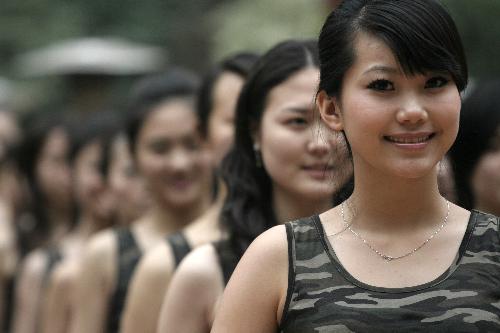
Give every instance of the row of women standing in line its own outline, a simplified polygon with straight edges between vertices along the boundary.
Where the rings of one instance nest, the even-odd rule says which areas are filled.
[[[139,85],[136,91],[127,133],[138,171],[150,196],[146,211],[131,227],[108,229],[88,238],[105,224],[96,223],[96,215],[113,207],[112,200],[91,190],[87,192],[88,210],[82,208],[80,222],[74,233],[80,229],[80,243],[54,268],[44,289],[45,297],[37,297],[31,318],[15,319],[17,325],[32,323],[32,327],[52,332],[92,332],[121,330],[127,332],[153,332],[157,329],[170,332],[209,332],[223,290],[243,252],[259,234],[277,224],[326,211],[336,203],[342,202],[352,191],[352,165],[349,158],[350,151],[341,138],[332,134],[315,120],[313,102],[317,86],[319,61],[315,42],[289,41],[276,46],[257,61],[243,82],[254,56],[241,55],[232,59],[235,70],[226,69],[231,60],[206,78],[198,99],[198,118],[193,111],[194,85],[187,89],[185,72],[172,72],[163,77],[150,78]],[[489,164],[476,153],[477,166],[469,163],[465,174],[456,168],[467,187],[476,190],[476,206],[494,213],[499,201],[492,205],[479,182]],[[106,177],[105,145],[91,140],[94,145],[81,150],[82,156],[94,156],[86,166]],[[230,146],[233,111],[239,91],[243,84],[242,92],[237,101],[234,145],[214,179],[211,169],[220,162]],[[171,282],[171,277],[181,258],[192,248],[205,243],[211,243],[195,250],[183,263]],[[486,155],[494,153],[499,146],[488,142]],[[455,151],[460,151],[460,145],[471,145],[469,140],[459,140]],[[29,282],[17,290],[26,292],[33,284]],[[19,296],[20,300],[29,304],[29,295]],[[462,166],[462,152],[454,164]],[[471,113],[465,107],[464,116],[470,117]],[[497,134],[492,130],[488,141]],[[139,258],[149,249],[139,264]],[[75,174],[79,168],[75,162]]]
[[[173,242],[189,247],[218,238],[220,234],[210,217],[224,189],[217,188],[212,167],[230,146],[234,105],[244,78],[256,56],[252,54],[239,54],[224,61],[207,76],[196,100],[199,80],[193,74],[181,69],[171,69],[167,73],[147,78],[138,83],[131,95],[130,112],[123,114],[105,112],[71,121],[69,127],[57,121],[45,125],[30,144],[38,149],[29,165],[32,169],[33,182],[40,195],[35,201],[50,224],[45,237],[46,245],[28,254],[24,259],[17,277],[14,315],[11,327],[13,332],[117,331],[129,281],[141,254],[158,243]],[[166,240],[167,236],[183,228],[196,219],[190,234],[176,235]],[[77,210],[69,209],[73,191]],[[54,207],[46,204],[44,200],[54,203]],[[27,146],[28,137],[21,146]],[[70,227],[74,215],[75,225]]]
[[[343,151],[333,161],[330,157],[333,147],[331,139],[323,139],[314,134],[312,101],[317,77],[317,52],[314,42],[289,41],[280,45],[250,69],[258,57],[247,53],[228,58],[206,76],[195,100],[197,85],[193,75],[181,70],[171,70],[166,74],[148,78],[139,83],[132,93],[130,113],[123,128],[115,114],[103,113],[90,117],[69,131],[61,124],[45,127],[45,140],[36,139],[38,143],[44,142],[54,163],[47,170],[47,178],[61,192],[53,198],[60,205],[69,206],[70,197],[68,179],[59,181],[70,169],[63,169],[66,152],[71,163],[75,196],[78,206],[76,225],[68,231],[69,212],[55,207],[54,211],[68,213],[47,235],[51,245],[36,250],[25,257],[16,285],[15,311],[12,326],[12,332],[78,332],[119,331],[155,331],[165,291],[176,267],[184,255],[196,246],[216,241],[215,251],[204,264],[223,272],[224,278],[214,291],[218,297],[243,251],[258,234],[277,223],[323,211],[332,205],[334,191],[345,183],[352,173]],[[120,151],[123,160],[117,172],[130,184],[122,193],[133,197],[116,196],[110,189],[113,181],[115,154],[128,141],[132,158],[126,157],[127,149]],[[231,148],[236,102],[249,71],[251,77],[239,101],[236,143],[227,160],[224,173],[216,167]],[[124,215],[125,211],[131,213],[116,224],[117,213]],[[222,241],[229,234],[234,234],[234,239]],[[324,183],[332,177],[333,184]],[[227,176],[222,182],[221,173]]]

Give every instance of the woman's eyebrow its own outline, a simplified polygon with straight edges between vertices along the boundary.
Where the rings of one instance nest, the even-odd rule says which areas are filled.
[[[371,72],[384,72],[394,74],[400,74],[400,70],[396,68],[390,66],[380,65],[376,65],[372,66],[367,70],[363,73],[363,75],[367,74]]]
[[[290,107],[285,107],[281,110],[284,112],[290,112],[299,114],[303,115],[308,113],[308,111],[307,107],[293,106],[288,106]]]

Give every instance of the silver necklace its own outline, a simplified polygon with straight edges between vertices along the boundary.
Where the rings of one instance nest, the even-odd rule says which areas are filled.
[[[405,254],[396,257],[384,254],[375,248],[364,238],[357,232],[352,229],[352,223],[350,224],[347,223],[344,212],[344,202],[342,202],[341,207],[341,214],[343,222],[353,235],[354,235],[365,244],[368,248],[379,256],[384,260],[388,262],[401,259],[409,256],[413,254],[419,250],[423,247],[439,233],[444,227],[447,223],[450,211],[450,205],[448,200],[445,200],[447,207],[447,212],[442,224],[421,244],[417,247]]]

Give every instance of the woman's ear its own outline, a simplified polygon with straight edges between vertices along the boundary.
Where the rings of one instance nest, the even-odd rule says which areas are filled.
[[[323,90],[318,93],[316,100],[316,104],[323,122],[330,128],[335,131],[343,131],[343,119],[340,110],[338,102],[336,97],[331,97]]]

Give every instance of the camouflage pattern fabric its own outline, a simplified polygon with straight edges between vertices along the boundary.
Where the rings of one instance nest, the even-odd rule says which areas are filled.
[[[289,252],[289,282],[287,298],[280,327],[282,333],[335,332],[500,332],[500,242],[499,217],[472,210],[467,230],[454,263],[448,270],[435,280],[419,286],[404,288],[381,288],[367,285],[355,279],[342,267],[325,235],[319,217],[315,216],[286,224]]]

